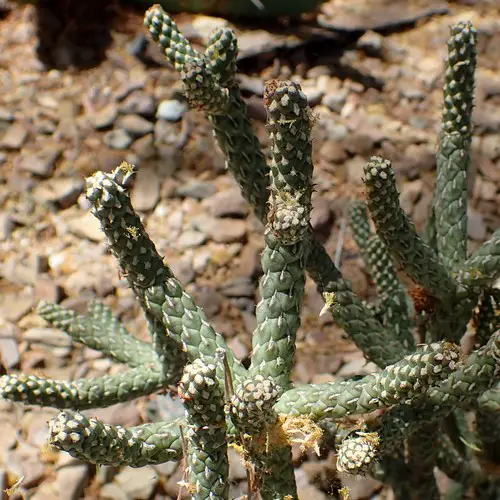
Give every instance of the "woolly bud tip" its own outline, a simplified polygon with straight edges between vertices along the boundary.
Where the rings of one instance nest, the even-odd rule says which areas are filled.
[[[354,436],[348,438],[343,441],[338,450],[337,463],[337,469],[338,471],[356,475],[365,475],[373,464],[377,457],[380,443],[380,439],[377,433],[369,433],[357,431]]]
[[[229,406],[229,410],[233,417],[236,425],[244,432],[248,434],[256,434],[260,432],[267,426],[276,421],[276,416],[272,408],[280,394],[281,387],[272,380],[265,378],[261,375],[256,375],[254,378],[246,380],[241,384],[237,386]]]
[[[192,420],[200,424],[214,424],[224,419],[223,402],[223,394],[216,377],[216,366],[206,362],[201,359],[196,359],[192,364],[186,365],[182,378],[179,384],[179,395],[184,401],[188,416]]]
[[[49,439],[49,443],[54,445],[62,449],[76,448],[80,447],[86,435],[86,430],[89,427],[90,423],[83,414],[79,413],[74,414],[70,412],[61,412],[58,416],[49,422],[49,430],[50,434]]]

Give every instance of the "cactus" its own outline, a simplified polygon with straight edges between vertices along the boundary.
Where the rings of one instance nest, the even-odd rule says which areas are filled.
[[[230,29],[217,30],[204,53],[197,52],[159,5],[146,12],[145,24],[183,80],[186,96],[191,106],[205,113],[214,128],[214,135],[243,194],[265,226],[260,294],[250,367],[244,368],[158,253],[123,187],[134,169],[125,162],[110,174],[98,172],[87,179],[86,195],[115,256],[148,321],[151,343],[143,342],[130,335],[102,304],[92,304],[86,317],[45,302],[37,308],[40,315],[79,342],[101,352],[130,368],[111,376],[65,382],[20,373],[0,376],[0,398],[32,405],[51,406],[63,410],[50,424],[50,444],[91,463],[138,467],[184,458],[187,490],[193,499],[228,499],[228,445],[240,451],[248,471],[250,497],[259,489],[262,499],[298,499],[291,449],[293,442],[319,451],[319,443],[336,450],[340,473],[371,475],[385,482],[398,498],[440,498],[433,471],[435,466],[458,483],[456,496],[473,487],[480,499],[499,489],[498,456],[493,447],[500,439],[500,349],[499,292],[492,286],[500,273],[500,231],[469,257],[466,253],[466,196],[470,154],[476,32],[469,22],[452,27],[444,90],[444,115],[438,153],[438,178],[425,239],[401,208],[391,161],[372,156],[365,167],[366,204],[357,200],[348,211],[353,234],[377,288],[378,299],[369,305],[355,294],[312,231],[310,219],[313,176],[311,131],[315,118],[299,85],[289,81],[268,81],[264,98],[268,116],[271,160],[269,166],[253,132],[234,77],[238,41]],[[314,279],[325,301],[325,309],[380,371],[358,378],[297,387],[291,378],[306,272]],[[150,423],[128,429],[106,424],[79,411],[154,393],[166,389],[182,398],[186,416],[171,421]],[[467,357],[457,345],[470,319],[477,333],[475,349]],[[396,264],[418,285],[408,292],[399,280]],[[469,427],[466,411],[476,413],[475,428]],[[348,418],[352,415],[366,416],[353,427]],[[372,232],[367,209],[376,228]]]

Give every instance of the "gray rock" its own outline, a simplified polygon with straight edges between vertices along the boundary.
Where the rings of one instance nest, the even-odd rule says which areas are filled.
[[[176,100],[163,100],[159,105],[155,116],[159,119],[171,122],[176,122],[181,120],[188,108],[187,103]]]
[[[60,158],[62,153],[62,149],[58,147],[51,147],[49,146],[39,153],[35,154],[22,154],[19,164],[20,169],[34,174],[40,177],[48,177],[53,173],[55,164]]]
[[[313,209],[311,215],[311,224],[313,228],[317,231],[322,232],[329,230],[331,227],[332,217],[331,202],[325,198],[319,195],[315,195],[313,198]]]
[[[64,296],[64,291],[62,287],[52,278],[48,276],[42,276],[37,279],[35,283],[35,287],[34,291],[36,300],[38,301],[43,300],[52,303],[59,303]]]
[[[220,291],[227,297],[242,297],[253,298],[255,293],[255,286],[253,282],[247,277],[242,276],[240,277],[234,278],[220,286]]]
[[[350,496],[351,500],[360,500],[365,499],[372,498],[376,491],[380,490],[382,484],[374,479],[368,476],[353,476],[348,474],[344,474],[342,478],[342,482],[345,486],[349,488]]]
[[[127,51],[132,55],[140,59],[144,56],[144,52],[145,52],[148,46],[149,42],[148,38],[143,33],[139,33],[127,46]]]
[[[135,92],[130,95],[121,103],[119,107],[119,111],[124,114],[133,114],[140,115],[146,117],[152,117],[155,115],[156,107],[156,103],[154,97],[145,93],[141,92]]]
[[[80,238],[88,239],[89,241],[100,242],[105,240],[105,235],[101,228],[100,224],[97,218],[93,216],[90,212],[86,213],[70,219],[66,221],[69,231]]]
[[[424,188],[423,179],[416,179],[416,180],[404,183],[402,187],[402,192],[400,198],[400,204],[403,209],[407,214],[411,214],[415,203],[416,203]]]
[[[422,89],[419,88],[406,82],[400,82],[398,86],[399,88],[399,92],[401,96],[406,98],[411,101],[420,101],[425,98],[425,94]]]
[[[428,221],[429,209],[432,199],[432,194],[425,190],[417,200],[414,206],[412,213],[412,218],[414,223],[417,227],[417,229],[421,229]]]
[[[497,160],[500,156],[500,146],[498,136],[491,134],[486,136],[482,138],[481,143],[481,150],[489,159],[493,160]]]
[[[0,212],[0,241],[4,241],[8,239],[12,233],[14,226],[14,224],[9,214],[5,212]]]
[[[192,219],[191,222],[198,230],[202,231],[212,240],[219,243],[241,242],[245,238],[246,232],[246,225],[245,221],[237,219],[231,219],[227,218],[223,219],[217,219],[209,216],[201,215]]]
[[[14,123],[8,128],[6,132],[0,140],[0,149],[13,150],[19,150],[23,145],[28,136],[28,132],[22,124],[18,123]]]
[[[121,87],[116,90],[115,96],[118,101],[122,101],[132,93],[138,90],[142,90],[144,87],[144,81],[133,81],[124,83]]]
[[[54,347],[69,347],[73,344],[71,338],[62,330],[55,328],[33,327],[23,332],[22,337],[23,340],[30,343],[46,345]]]
[[[150,466],[146,466],[141,468],[132,468],[128,467],[123,470],[115,477],[114,481],[127,496],[129,499],[140,500],[146,500],[150,498],[158,480],[158,473]]]
[[[130,500],[129,496],[121,489],[121,487],[114,483],[108,483],[104,484],[100,490],[100,498],[103,500]]]
[[[0,338],[0,359],[2,364],[7,368],[13,368],[19,364],[20,360],[20,355],[18,345],[17,334],[19,333],[17,327],[11,323],[5,323],[1,324],[2,334]]]
[[[231,482],[242,481],[247,479],[247,470],[244,464],[242,456],[233,448],[228,448],[229,473],[229,479]]]
[[[383,54],[383,50],[384,42],[385,38],[380,34],[373,31],[366,31],[358,40],[356,44],[357,48],[361,49],[368,55],[372,57],[381,57]]]
[[[185,285],[191,282],[195,278],[195,274],[193,266],[193,254],[192,250],[186,250],[180,259],[174,262],[172,262],[171,267],[174,274],[179,280],[179,281]]]
[[[303,90],[307,97],[308,102],[311,107],[314,107],[321,103],[324,95],[324,91],[319,88],[313,87],[311,88],[304,88]]]
[[[179,249],[183,249],[197,247],[203,244],[206,240],[206,235],[201,232],[192,230],[185,230],[176,241],[172,242],[174,246]]]
[[[80,498],[89,480],[89,471],[88,466],[89,465],[75,461],[75,465],[70,465],[66,464],[58,469],[55,481],[59,490],[59,500],[76,500]]]
[[[260,255],[262,249],[251,243],[244,246],[239,256],[239,264],[235,271],[238,276],[245,276],[253,279],[260,275],[262,271],[261,260]]]
[[[29,312],[30,312],[35,302],[33,293],[26,294],[28,293],[21,294],[17,293],[7,293],[2,296],[0,304],[0,317],[7,321],[17,322]]]
[[[208,317],[216,317],[220,312],[222,308],[224,301],[224,296],[220,293],[216,291],[211,288],[205,287],[201,288],[197,288],[193,294],[195,301],[204,311]]]
[[[212,253],[211,249],[206,247],[202,247],[195,250],[193,258],[193,267],[194,271],[198,274],[202,274],[206,269],[210,262]]]
[[[487,230],[482,214],[478,212],[471,208],[469,208],[467,212],[468,212],[468,235],[471,239],[481,241],[486,238]]]
[[[341,141],[345,139],[348,135],[348,129],[344,124],[335,122],[334,120],[325,120],[327,137],[330,140],[337,141]]]
[[[140,168],[137,173],[134,186],[131,197],[132,204],[137,211],[149,211],[154,209],[160,198],[160,179],[155,169],[151,168]]]
[[[249,352],[247,345],[243,342],[239,336],[228,340],[227,343],[228,346],[234,354],[237,359],[244,359],[248,356]]]
[[[199,199],[203,199],[208,197],[212,195],[216,192],[216,187],[212,183],[195,180],[192,180],[184,185],[178,187],[176,190],[177,197],[178,196]]]
[[[6,162],[7,159],[7,155],[5,153],[1,152],[0,153],[0,165],[1,165]]]
[[[215,194],[205,199],[203,204],[207,207],[210,214],[215,217],[245,217],[248,212],[248,205],[243,197],[239,188],[235,187]]]
[[[154,144],[154,137],[152,133],[138,139],[132,144],[131,148],[134,153],[142,160],[150,159],[156,156],[157,152],[156,148]]]
[[[155,145],[161,149],[165,149],[165,153],[160,155],[167,157],[169,157],[173,155],[172,146],[176,147],[181,141],[181,133],[178,125],[174,123],[163,120],[158,120],[155,125],[154,133],[155,139]],[[161,146],[166,146],[165,148],[161,148]]]
[[[44,476],[45,468],[44,464],[40,461],[38,454],[34,448],[23,441],[21,441],[15,450],[8,451],[6,454],[5,461],[8,470],[16,476],[24,476],[22,487],[30,488],[38,484],[43,477]]]
[[[117,122],[117,125],[125,130],[129,134],[135,138],[142,137],[154,131],[154,127],[153,123],[138,115],[126,115],[119,118]]]
[[[38,118],[40,119],[35,119],[34,122],[35,131],[40,134],[47,135],[52,135],[57,129],[57,124],[53,120],[47,119],[42,119]]]
[[[348,92],[346,89],[341,89],[334,92],[327,93],[323,98],[323,103],[332,111],[339,113],[341,112],[347,100]]]
[[[126,130],[120,128],[109,131],[105,134],[103,138],[104,143],[113,149],[120,150],[126,149],[130,146],[133,141],[132,137],[128,134]]]
[[[345,162],[346,167],[347,175],[349,182],[360,184],[362,180],[364,173],[364,168],[366,161],[360,156],[356,156]]]
[[[118,115],[118,109],[114,104],[110,104],[100,110],[89,116],[89,120],[93,127],[97,130],[105,129],[111,127],[116,119]]]
[[[58,204],[62,208],[67,208],[73,205],[83,191],[85,184],[84,180],[80,178],[68,177],[62,178],[53,178],[39,184],[34,190],[34,195],[36,199],[46,202],[53,202]]]
[[[6,108],[0,107],[0,121],[9,122],[15,121],[14,120],[14,115],[11,111]]]
[[[326,140],[320,148],[320,155],[321,159],[329,163],[341,163],[347,158],[347,154],[344,147],[343,143],[331,140]]]

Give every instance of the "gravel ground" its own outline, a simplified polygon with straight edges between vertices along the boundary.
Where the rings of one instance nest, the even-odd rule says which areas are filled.
[[[74,344],[59,330],[49,327],[32,310],[39,300],[49,300],[84,313],[89,302],[97,298],[108,304],[134,334],[144,338],[147,329],[134,298],[119,273],[83,195],[84,178],[97,170],[110,171],[125,159],[139,168],[131,189],[132,201],[163,256],[240,358],[249,356],[264,229],[249,211],[224,167],[224,159],[215,144],[208,122],[198,113],[187,109],[177,74],[144,39],[140,13],[120,12],[83,35],[69,22],[65,31],[33,6],[13,4],[0,20],[0,315],[0,359],[7,372],[23,371],[64,379],[113,373],[120,369],[94,351]],[[444,56],[451,23],[470,18],[479,32],[477,84],[473,150],[475,171],[470,183],[469,244],[472,251],[500,225],[500,15],[494,2],[452,2],[437,9],[434,2],[410,2],[373,2],[373,10],[388,9],[382,19],[366,11],[365,2],[327,1],[321,17],[323,24],[343,24],[345,31],[323,31],[317,40],[303,25],[272,31],[236,25],[242,48],[240,81],[260,139],[267,145],[262,98],[264,80],[287,77],[302,84],[319,119],[314,130],[315,184],[313,224],[332,254],[342,248],[341,270],[364,299],[373,296],[373,288],[349,233],[344,230],[346,201],[362,196],[362,167],[372,153],[392,159],[397,172],[404,207],[421,230],[425,224],[434,183],[436,139],[440,121]],[[55,499],[99,498],[118,500],[176,498],[183,469],[172,463],[141,469],[95,468],[43,447],[47,437],[47,422],[56,412],[0,402],[0,492],[25,476],[20,490],[10,498]],[[308,280],[298,345],[295,379],[300,382],[322,381],[375,370],[327,316],[318,317],[323,301]],[[297,479],[303,498],[327,498],[338,486],[334,457],[301,457],[297,449]],[[171,399],[154,397],[91,412],[110,424],[134,425],[171,410]],[[182,29],[202,44],[210,30],[227,20],[185,14],[178,17]],[[352,499],[385,497],[378,482],[366,479],[351,481]],[[233,497],[244,492],[245,471],[234,453],[231,479]],[[83,43],[91,38],[99,47]]]

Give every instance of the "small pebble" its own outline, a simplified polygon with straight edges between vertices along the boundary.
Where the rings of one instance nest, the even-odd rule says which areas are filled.
[[[132,137],[128,134],[126,130],[120,128],[109,131],[105,134],[103,138],[104,143],[113,149],[117,150],[121,150],[126,149],[131,145],[133,141]]]
[[[186,103],[176,100],[164,100],[159,104],[156,115],[156,118],[171,122],[176,122],[181,120],[184,114],[188,108]]]

